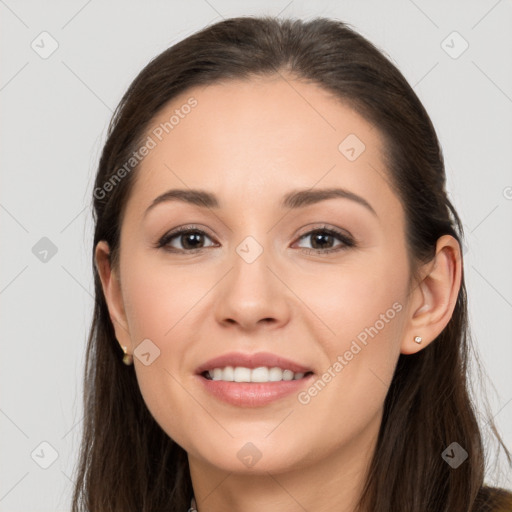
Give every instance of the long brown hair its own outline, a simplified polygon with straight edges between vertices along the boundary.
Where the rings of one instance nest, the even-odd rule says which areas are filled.
[[[446,193],[443,156],[432,122],[414,91],[393,64],[378,49],[344,22],[320,17],[309,21],[263,17],[230,18],[201,30],[164,51],[142,70],[124,95],[113,116],[99,164],[94,189],[94,248],[101,239],[109,242],[112,266],[117,267],[122,216],[138,165],[120,175],[119,171],[141,144],[151,121],[170,100],[191,87],[235,79],[249,79],[255,76],[286,75],[317,84],[346,103],[378,128],[386,141],[386,162],[390,182],[405,209],[406,235],[411,274],[415,276],[420,264],[433,259],[437,239],[447,233],[463,244],[463,226]],[[483,438],[478,425],[469,382],[470,342],[464,275],[452,318],[437,339],[414,355],[401,354],[384,405],[384,414],[378,441],[360,504],[362,510],[377,512],[433,511],[472,512],[497,509],[499,494],[512,503],[512,495],[484,486],[485,462]],[[186,452],[161,429],[149,412],[141,396],[133,368],[124,367],[94,261],[93,266],[96,300],[88,343],[85,368],[83,436],[73,499],[73,512],[146,512],[187,510],[192,491]],[[440,455],[454,441],[469,453],[469,458],[455,470]],[[511,464],[511,458],[490,417],[488,422]]]

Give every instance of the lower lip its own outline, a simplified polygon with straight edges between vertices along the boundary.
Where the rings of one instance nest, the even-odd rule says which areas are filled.
[[[313,373],[307,376],[296,380],[261,383],[235,382],[209,380],[201,375],[198,376],[207,391],[219,399],[230,404],[241,407],[257,407],[264,406],[294,393],[298,393],[312,379]]]

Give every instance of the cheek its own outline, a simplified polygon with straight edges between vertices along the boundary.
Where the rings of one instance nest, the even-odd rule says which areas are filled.
[[[323,323],[329,335],[325,338],[328,344],[329,352],[349,349],[352,340],[356,339],[362,342],[372,339],[379,340],[381,347],[400,330],[402,323],[402,316],[400,312],[405,310],[406,276],[395,271],[395,265],[384,261],[371,263],[368,259],[366,264],[341,265],[337,268],[332,267],[315,276],[302,281],[296,281],[295,289],[301,290],[298,294]]]
[[[207,277],[186,267],[169,266],[157,264],[149,264],[149,258],[139,257],[127,262],[127,269],[123,292],[130,333],[135,344],[139,343],[142,339],[147,338],[166,343],[173,338],[173,332],[183,319],[194,310],[209,287]]]
[[[227,421],[231,433],[253,439],[266,452],[279,454],[279,447],[283,447],[282,460],[300,459],[306,453],[311,458],[330,453],[334,445],[347,444],[364,431],[380,412],[392,377],[399,351],[397,341],[402,323],[401,307],[405,312],[405,262],[394,254],[347,260],[341,265],[318,265],[318,271],[311,272],[283,267],[280,275],[286,283],[293,283],[293,295],[283,287],[283,300],[293,301],[290,308],[294,330],[309,333],[302,339],[314,345],[324,364],[311,389],[307,387],[301,401],[295,397],[293,421],[287,421],[267,439],[261,439],[261,431],[273,431],[275,424],[273,419],[266,424],[257,422]],[[201,325],[212,324],[211,303],[216,300],[214,287],[227,269],[217,267],[203,270],[161,264],[148,264],[149,258],[133,254],[126,262],[123,291],[132,339],[136,345],[148,337],[162,348],[162,355],[150,367],[136,363],[137,377],[142,395],[152,415],[168,435],[186,449],[192,451],[198,446],[215,460],[222,460],[224,448],[231,442],[214,421],[203,419],[217,435],[215,440],[196,433],[198,417],[204,418],[205,414],[184,389],[193,389],[186,379],[181,386],[176,379],[188,378],[183,371],[189,362],[190,340],[201,331]],[[298,440],[289,454],[284,447],[291,446],[289,439]],[[204,343],[209,330],[205,328],[199,340]]]
[[[304,402],[315,400],[319,410],[334,411],[333,426],[335,431],[346,419],[346,411],[352,411],[354,424],[362,424],[382,406],[398,360],[406,307],[408,274],[403,271],[406,266],[405,254],[382,253],[378,256],[345,266],[323,275],[310,283],[307,304],[328,328],[321,339],[325,356],[325,366],[316,387],[304,396]]]
[[[355,351],[354,342],[364,347],[365,357],[381,358],[394,350],[402,324],[401,310],[405,310],[405,293],[407,277],[403,271],[406,267],[406,254],[386,252],[381,249],[374,254],[370,252],[362,256],[356,254],[338,264],[318,264],[318,270],[312,271],[313,263],[308,264],[309,268],[288,267],[281,270],[283,281],[293,284],[293,297],[289,291],[283,289],[283,300],[294,301],[293,311],[296,317],[291,320],[296,324],[306,324],[320,349],[334,362],[337,356],[349,350]],[[162,260],[155,261],[144,254],[133,251],[125,262],[123,285],[123,293],[130,332],[135,346],[148,337],[163,350],[172,342],[173,355],[171,364],[180,359],[187,346],[187,329],[212,320],[206,316],[211,309],[205,306],[215,300],[215,285],[226,271],[217,266],[171,265]]]
[[[341,276],[325,279],[324,296],[317,287],[308,304],[331,329],[322,336],[321,342],[326,358],[321,373],[299,398],[299,410],[306,423],[308,417],[315,417],[322,426],[322,435],[343,444],[358,435],[373,421],[378,422],[400,352],[400,335],[403,325],[405,280],[403,276],[399,279],[376,266],[373,271],[352,270]]]
[[[148,259],[132,257],[127,263],[127,269],[123,292],[130,333],[137,354],[137,347],[142,347],[143,340],[149,339],[156,349],[149,345],[150,359],[154,349],[158,355],[149,365],[145,365],[142,360],[135,360],[135,370],[140,391],[148,409],[155,420],[168,435],[183,447],[190,448],[189,431],[201,410],[191,404],[189,376],[184,369],[190,366],[188,360],[191,340],[197,326],[197,306],[205,292],[204,276],[183,269],[162,265],[148,264]]]

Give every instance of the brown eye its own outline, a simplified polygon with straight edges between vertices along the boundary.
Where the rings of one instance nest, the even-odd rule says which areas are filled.
[[[186,227],[184,228],[180,228],[168,233],[161,238],[157,244],[157,248],[165,248],[166,250],[178,252],[194,252],[209,247],[204,245],[206,238],[210,239],[210,237],[202,230],[195,228]]]
[[[308,253],[312,253],[323,254],[332,252],[336,252],[355,246],[355,242],[348,236],[332,228],[320,228],[307,232],[300,237],[299,241],[308,240],[309,238],[312,248],[300,247]],[[336,241],[341,242],[335,245]]]
[[[189,227],[181,227],[166,234],[160,239],[156,245],[157,248],[162,248],[168,251],[173,252],[189,253],[198,252],[209,247],[215,246],[215,244],[205,245],[206,238],[211,240],[211,237],[204,231],[200,229],[188,226]],[[340,251],[356,245],[353,239],[345,234],[332,228],[317,228],[306,233],[300,236],[299,242],[310,239],[311,248],[300,246],[298,247],[307,253],[320,254],[325,254]]]

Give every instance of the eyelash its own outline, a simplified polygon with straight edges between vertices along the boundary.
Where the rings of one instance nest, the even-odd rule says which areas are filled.
[[[324,254],[339,252],[346,249],[357,246],[356,242],[350,237],[334,228],[325,226],[321,226],[305,233],[299,236],[298,241],[318,233],[325,233],[338,239],[343,244],[337,248],[323,249],[299,248],[307,254],[326,255]],[[167,246],[173,239],[180,235],[191,233],[198,233],[211,238],[205,231],[194,226],[183,226],[167,233],[155,244],[155,248],[162,249],[174,253],[183,253],[194,254],[209,248],[207,247],[186,250],[182,249],[171,248]]]

